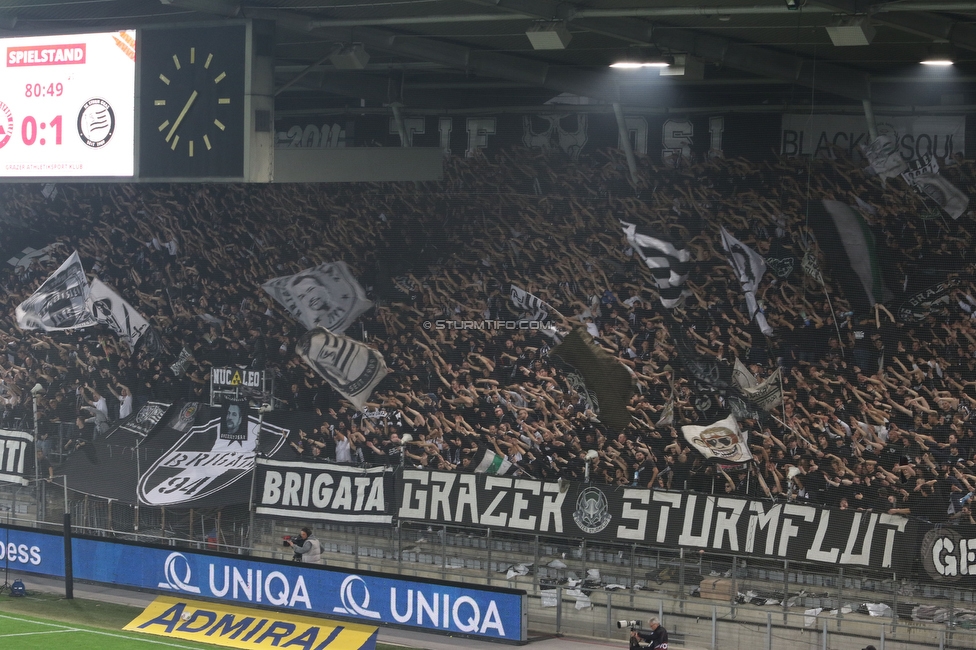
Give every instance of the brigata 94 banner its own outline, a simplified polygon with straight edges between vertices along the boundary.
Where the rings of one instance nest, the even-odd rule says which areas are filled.
[[[4,62],[0,70],[0,177],[128,177],[134,174],[134,98],[136,32],[131,30],[107,33],[61,35],[0,39]]]
[[[482,474],[465,474],[419,470],[403,470],[398,515],[400,519],[463,526],[478,526],[513,532],[661,546],[695,548],[724,553],[861,567],[906,575],[912,570],[917,525],[906,517],[877,512],[843,510],[802,503],[788,503],[691,493],[577,483],[562,486],[558,483]]]

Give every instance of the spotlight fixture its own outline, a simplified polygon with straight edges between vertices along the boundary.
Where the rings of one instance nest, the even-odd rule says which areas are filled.
[[[670,57],[653,57],[651,58],[641,58],[638,60],[626,60],[620,61],[610,64],[610,68],[621,69],[660,68],[667,68],[674,63],[674,59]]]
[[[534,50],[552,50],[565,49],[573,37],[567,28],[565,22],[559,21],[537,23],[531,26],[525,33]]]
[[[704,77],[704,60],[687,54],[675,54],[673,64],[660,70],[661,76],[680,76],[690,80],[702,80]]]
[[[797,0],[786,0],[786,6],[788,10],[797,10],[799,9],[799,5],[797,4]]]
[[[345,70],[361,70],[365,68],[369,60],[370,56],[365,50],[362,44],[357,43],[347,47],[343,47],[329,56],[330,61],[336,69]]]
[[[868,20],[862,18],[844,19],[840,24],[833,26],[827,26],[826,30],[834,46],[838,47],[855,46],[862,46],[869,45],[872,41],[876,32],[875,28],[871,26]]]
[[[948,43],[938,43],[932,46],[927,56],[921,62],[921,64],[931,66],[952,66],[954,62],[951,55],[950,47]]]

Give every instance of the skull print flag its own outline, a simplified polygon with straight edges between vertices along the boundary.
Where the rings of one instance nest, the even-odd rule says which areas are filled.
[[[727,463],[742,463],[752,460],[753,456],[748,445],[747,434],[740,431],[734,417],[730,416],[706,426],[687,425],[680,427],[684,438],[708,459],[714,458]]]

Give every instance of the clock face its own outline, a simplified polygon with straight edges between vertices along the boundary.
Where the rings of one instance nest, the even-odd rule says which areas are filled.
[[[140,177],[243,177],[244,159],[245,26],[241,25],[208,28],[187,28],[145,31],[141,63]]]

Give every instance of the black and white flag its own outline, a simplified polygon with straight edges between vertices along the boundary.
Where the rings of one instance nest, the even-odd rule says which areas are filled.
[[[637,233],[635,224],[621,221],[627,240],[651,271],[663,306],[670,309],[678,306],[688,293],[683,288],[691,268],[691,253],[681,244],[672,242],[662,238]]]
[[[97,278],[91,281],[88,302],[88,307],[98,323],[106,325],[128,345],[130,350],[134,349],[139,340],[151,330],[151,326],[146,319],[116,292]]]
[[[752,453],[748,445],[747,434],[741,433],[734,417],[730,416],[706,426],[686,425],[681,427],[681,431],[684,438],[708,459],[714,458],[729,463],[742,463],[753,459]]]
[[[732,236],[723,226],[721,230],[721,235],[723,247],[728,255],[727,259],[735,271],[745,294],[750,319],[754,317],[762,332],[768,336],[772,336],[773,330],[767,322],[764,315],[759,309],[755,296],[755,292],[766,269],[765,261],[759,254]]]
[[[734,362],[732,374],[733,381],[741,389],[748,389],[755,388],[758,382],[750,370],[743,364],[741,360],[737,357]]]
[[[538,297],[513,284],[510,288],[510,296],[513,304],[521,311],[527,314],[530,321],[548,322],[553,315],[562,320],[562,315],[553,307]],[[568,332],[559,330],[554,326],[540,327],[539,331],[560,343]]]
[[[182,376],[190,365],[195,360],[191,351],[184,345],[175,362],[169,366],[176,377]]]
[[[868,145],[859,145],[870,163],[871,169],[883,179],[896,177],[907,169],[907,164],[899,149],[897,136],[890,134],[882,134]]]
[[[742,386],[743,393],[748,397],[751,404],[766,411],[771,410],[783,404],[783,392],[781,376],[781,368],[777,368],[768,378],[758,385],[751,387]]]
[[[510,289],[510,295],[512,302],[519,310],[528,314],[531,320],[544,320],[555,310],[543,300],[513,284]]]
[[[34,457],[34,439],[32,435],[26,432],[0,429],[0,484],[7,482],[16,483],[22,485],[27,485],[29,471],[33,469]]]
[[[322,327],[318,327],[301,336],[296,347],[296,353],[336,390],[352,403],[356,410],[361,410],[375,387],[389,372],[380,353],[364,344],[344,336],[334,334]]]
[[[19,328],[27,330],[42,329],[46,331],[72,330],[96,325],[96,320],[88,308],[87,303],[90,289],[83,266],[77,252],[73,252],[71,256],[27,299],[16,308],[16,318]]]
[[[365,291],[352,275],[344,261],[319,265],[293,275],[278,277],[265,283],[261,286],[295,318],[310,330],[316,327],[323,327],[337,334],[342,334],[357,317],[367,311],[373,304],[366,296]]]
[[[903,179],[920,193],[930,198],[955,220],[965,213],[969,203],[969,198],[940,174],[940,168],[937,158],[931,155],[927,155],[906,165],[906,170],[901,175]]]

